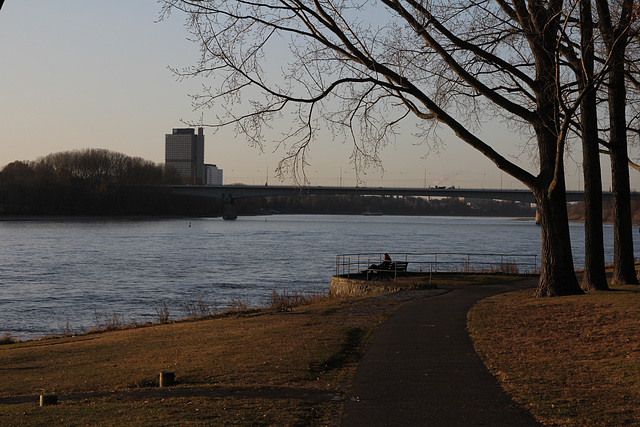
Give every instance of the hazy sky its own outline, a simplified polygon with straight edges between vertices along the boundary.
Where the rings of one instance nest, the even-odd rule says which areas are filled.
[[[164,135],[176,127],[185,127],[181,120],[215,122],[216,110],[193,111],[188,94],[198,93],[202,83],[194,80],[178,81],[167,67],[181,68],[193,64],[198,56],[198,47],[186,39],[188,35],[183,25],[184,17],[175,13],[166,21],[158,22],[160,6],[155,0],[112,0],[108,1],[70,0],[6,0],[0,16],[0,168],[15,160],[33,160],[48,153],[92,147],[112,150],[158,162],[164,162]],[[454,185],[458,187],[521,188],[520,184],[499,171],[493,164],[452,136],[445,138],[446,148],[439,153],[427,153],[425,146],[417,145],[412,126],[407,126],[394,145],[387,147],[382,154],[384,173],[373,170],[362,177],[367,186],[403,186]],[[249,146],[243,136],[234,136],[230,130],[214,133],[206,128],[205,161],[223,168],[225,184],[239,182],[262,185],[268,176],[269,184],[277,184],[273,172],[282,154],[267,147],[264,154]],[[348,161],[351,148],[326,136],[322,137],[312,148],[308,175],[313,185],[354,185],[354,172]],[[513,143],[516,136],[506,131],[497,123],[486,126],[497,148],[504,154],[514,156],[520,153]],[[577,189],[582,183],[575,162],[568,159],[568,189]],[[519,162],[529,170],[536,171],[527,155],[520,155]],[[640,174],[632,171],[631,188],[640,189]],[[604,167],[604,187],[609,188],[608,168]],[[577,151],[573,155],[578,161],[582,155]],[[603,158],[603,165],[608,166],[608,159]]]

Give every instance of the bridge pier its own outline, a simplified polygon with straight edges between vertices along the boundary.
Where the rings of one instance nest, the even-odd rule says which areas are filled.
[[[234,201],[234,199],[228,194],[223,197],[224,204],[223,209],[223,220],[237,220],[237,210]]]

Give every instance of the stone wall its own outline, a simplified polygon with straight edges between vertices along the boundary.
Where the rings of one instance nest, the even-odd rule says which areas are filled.
[[[362,295],[372,293],[392,292],[408,288],[405,286],[400,286],[391,281],[375,281],[353,278],[349,278],[337,276],[332,276],[330,287],[329,296],[351,296]]]

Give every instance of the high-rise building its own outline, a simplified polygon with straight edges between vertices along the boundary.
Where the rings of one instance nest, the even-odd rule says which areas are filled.
[[[204,154],[204,137],[203,128],[198,128],[198,133],[196,134],[194,129],[190,128],[174,128],[172,134],[165,134],[165,164],[174,168],[180,176],[184,177],[186,182],[190,184],[205,184]]]
[[[223,170],[218,168],[215,164],[205,164],[205,177],[206,175],[205,185],[216,186],[223,185]]]

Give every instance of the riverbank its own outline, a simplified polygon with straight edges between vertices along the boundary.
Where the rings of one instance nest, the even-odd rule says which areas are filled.
[[[377,327],[401,304],[439,291],[425,290],[352,298],[320,300],[284,311],[262,309],[201,320],[71,337],[39,340],[0,346],[0,364],[4,380],[0,385],[0,419],[3,425],[163,425],[188,424],[193,425],[230,424],[253,425],[335,425],[341,417],[342,407],[352,376]],[[639,419],[640,380],[637,374],[640,289],[628,287],[574,297],[534,299],[529,291],[509,293],[481,301],[469,314],[469,327],[479,352],[496,377],[524,408],[548,425],[617,425]],[[177,385],[167,388],[158,388],[159,372],[175,372]],[[38,394],[58,394],[58,405],[38,408]],[[460,279],[440,286],[454,286],[466,283]]]
[[[326,425],[339,418],[342,405],[341,400],[355,367],[376,327],[393,309],[403,302],[398,293],[386,296],[320,301],[309,305],[293,307],[291,311],[260,310],[211,319],[64,338],[39,340],[0,346],[0,361],[4,379],[0,387],[0,412],[3,425],[50,425],[63,423],[69,425],[172,425],[189,423],[193,425],[229,424],[260,425]],[[174,371],[177,381],[176,387],[161,389],[157,388],[159,372]],[[57,405],[44,408],[37,407],[38,394],[55,394],[60,397]],[[418,294],[403,293],[410,299]]]
[[[62,214],[58,215],[4,215],[0,214],[0,222],[5,221],[63,221],[67,222],[80,221],[146,221],[174,219],[213,218],[222,218],[222,215],[213,215],[209,216],[205,215],[100,215],[66,215]],[[275,215],[335,215],[332,213],[315,212],[307,213],[257,212],[259,213],[239,214],[238,217],[270,216]],[[483,216],[494,217],[490,215],[437,215],[405,214],[399,213],[392,216],[421,217],[419,216],[434,217],[440,216],[463,217],[467,216],[472,218],[483,217]],[[535,216],[521,216],[519,217],[514,217],[514,221],[522,221],[529,222],[535,219]],[[569,218],[570,223],[584,223],[584,217],[576,216]],[[632,226],[640,226],[640,214],[634,214],[632,220]],[[609,218],[603,221],[604,224],[613,224],[613,219]],[[344,215],[357,216],[361,216],[364,214],[358,213],[347,213]]]
[[[27,215],[22,216],[10,215],[0,215],[0,222],[63,222],[67,223],[80,222],[113,221],[157,221],[179,219],[183,219],[187,221],[194,218],[217,218],[215,217],[176,216],[158,216],[142,215],[138,216],[134,215],[116,215],[110,216],[98,215],[94,216],[88,215]]]
[[[344,395],[356,366],[376,328],[395,308],[409,300],[426,297],[443,290],[423,290],[361,297],[320,300],[285,311],[266,309],[229,314],[223,317],[68,337],[38,340],[0,346],[0,362],[4,380],[0,385],[0,417],[3,425],[50,425],[62,422],[71,425],[131,425],[195,424],[326,425],[339,419]],[[178,385],[165,389],[158,389],[158,374],[165,371],[175,372]],[[39,394],[58,394],[58,405],[45,408],[36,407]],[[463,276],[457,278],[447,277],[445,284],[452,286],[467,282]]]

